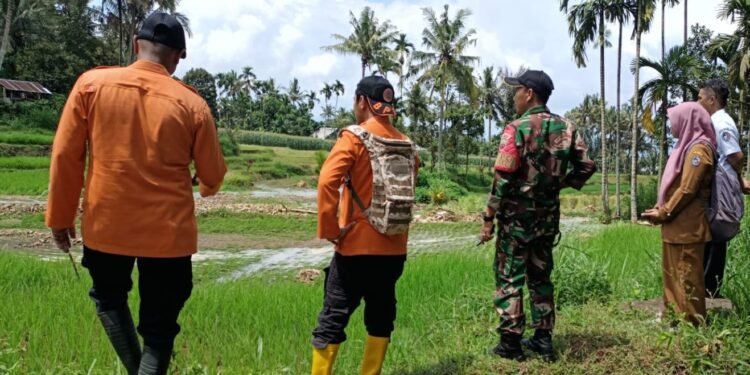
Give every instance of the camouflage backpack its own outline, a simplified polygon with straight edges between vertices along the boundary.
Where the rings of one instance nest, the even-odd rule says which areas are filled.
[[[351,184],[350,175],[345,178],[346,186],[351,190],[353,199],[368,219],[369,223],[380,233],[387,235],[393,235],[406,233],[412,220],[412,207],[415,201],[416,151],[414,144],[409,140],[400,140],[383,138],[370,133],[358,125],[353,125],[343,129],[339,136],[345,131],[351,132],[362,141],[369,154],[373,178],[373,191],[371,205],[366,208]]]

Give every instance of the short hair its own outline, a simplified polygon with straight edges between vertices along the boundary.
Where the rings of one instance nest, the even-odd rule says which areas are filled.
[[[700,89],[705,89],[710,90],[713,92],[717,99],[721,108],[726,107],[728,99],[729,93],[728,87],[724,81],[717,79],[712,79],[705,81],[701,84]]]
[[[550,95],[550,93],[543,94],[535,91],[534,92],[539,100],[545,105],[546,105],[549,99]]]

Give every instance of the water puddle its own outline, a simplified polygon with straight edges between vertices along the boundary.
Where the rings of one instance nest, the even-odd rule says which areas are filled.
[[[259,187],[258,190],[254,190],[250,192],[250,196],[257,198],[270,198],[291,197],[298,198],[317,199],[317,190],[300,188],[281,188],[263,187]]]
[[[22,197],[6,196],[4,197],[0,197],[0,206],[11,205],[25,206],[46,205],[48,201],[29,197]]]

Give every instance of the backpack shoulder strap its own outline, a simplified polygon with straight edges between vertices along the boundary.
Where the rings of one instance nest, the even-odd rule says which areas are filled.
[[[364,128],[359,125],[350,125],[340,130],[338,135],[340,138],[343,134],[343,133],[347,131],[353,134],[359,138],[364,144],[371,134],[364,129]]]
[[[343,136],[343,133],[346,131],[350,132],[360,139],[368,151],[367,144],[370,134],[363,128],[359,125],[351,125],[344,128],[339,131],[339,137]],[[366,208],[360,197],[358,195],[351,182],[351,175],[349,172],[344,178],[345,187],[349,188],[352,193],[352,197],[362,212],[365,212]],[[351,213],[351,206],[350,211]]]

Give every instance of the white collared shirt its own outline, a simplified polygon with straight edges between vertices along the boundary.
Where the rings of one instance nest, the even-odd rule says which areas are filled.
[[[735,123],[732,118],[728,115],[724,109],[722,109],[715,112],[711,117],[712,122],[715,130],[719,157],[719,164],[731,175],[736,177],[736,173],[727,160],[728,156],[742,151],[739,141],[739,134]]]

